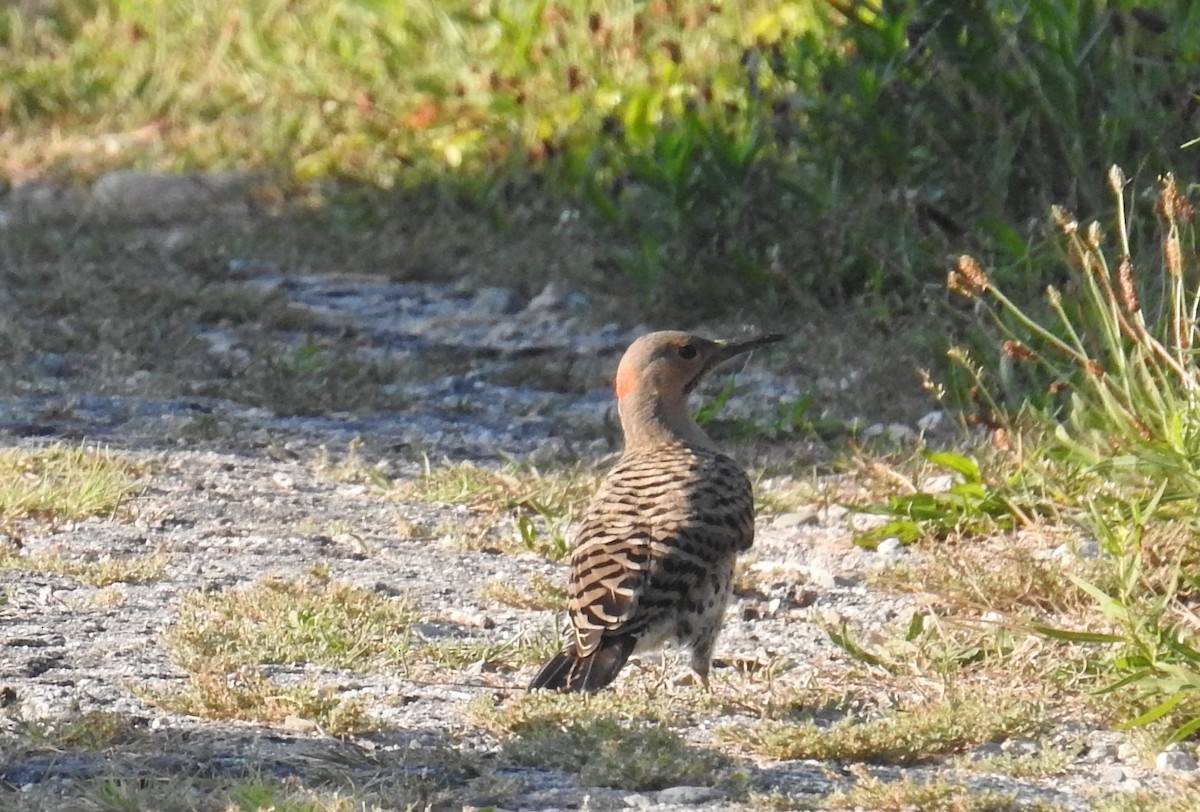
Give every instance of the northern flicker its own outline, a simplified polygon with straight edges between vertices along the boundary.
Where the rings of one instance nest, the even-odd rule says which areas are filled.
[[[612,682],[632,654],[672,640],[691,649],[691,668],[705,685],[732,586],[736,555],[751,546],[754,532],[752,486],[741,466],[718,450],[693,419],[686,398],[710,370],[734,356],[782,339],[782,335],[765,335],[742,341],[713,341],[682,332],[666,331],[643,335],[628,348],[619,365],[614,385],[624,438],[623,453],[594,496],[578,530],[571,555],[568,592],[571,629],[565,647],[544,664],[529,688],[596,692]]]

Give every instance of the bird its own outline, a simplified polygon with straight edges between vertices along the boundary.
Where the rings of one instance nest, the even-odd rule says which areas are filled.
[[[752,485],[742,466],[718,450],[691,415],[687,398],[710,371],[727,360],[785,338],[773,333],[735,341],[712,340],[679,331],[659,331],[640,336],[625,351],[613,382],[624,442],[621,456],[599,485],[576,531],[569,561],[568,594],[569,629],[563,647],[543,665],[528,687],[566,692],[597,692],[612,683],[631,655],[672,641],[689,649],[691,670],[707,689],[714,648],[732,590],[736,557],[753,546],[754,516]]]

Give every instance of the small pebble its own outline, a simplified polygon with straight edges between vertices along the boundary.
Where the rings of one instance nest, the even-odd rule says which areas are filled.
[[[945,418],[945,412],[938,410],[930,412],[919,418],[916,425],[918,429],[921,433],[927,433],[934,430],[939,427]]]
[[[826,524],[836,522],[844,518],[850,512],[847,508],[838,504],[830,504],[824,510],[824,520]]]
[[[1140,753],[1137,747],[1129,742],[1123,742],[1117,746],[1116,756],[1119,761],[1129,763],[1136,763],[1140,758]]]
[[[883,555],[897,555],[904,552],[904,546],[898,537],[888,537],[879,542],[876,548],[876,552]]]
[[[1091,763],[1108,763],[1116,760],[1118,755],[1118,748],[1114,745],[1110,743],[1099,743],[1091,746],[1084,757],[1084,760]]]
[[[1117,765],[1113,765],[1106,768],[1100,775],[1100,781],[1103,783],[1118,784],[1126,780],[1126,774],[1124,768]]]
[[[945,474],[930,477],[923,482],[922,486],[922,490],[927,493],[941,493],[950,490],[954,485],[956,480],[953,475]]]
[[[782,529],[786,529],[814,523],[817,519],[819,514],[819,508],[815,507],[808,507],[792,512],[781,514],[775,517],[772,523],[772,527]]]

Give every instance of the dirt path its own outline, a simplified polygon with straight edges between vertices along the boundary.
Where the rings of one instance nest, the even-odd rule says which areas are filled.
[[[410,409],[316,417],[281,417],[218,399],[40,395],[0,400],[0,421],[13,445],[30,448],[73,437],[105,445],[146,466],[140,493],[113,517],[71,523],[19,522],[7,534],[24,555],[58,553],[76,560],[162,556],[162,574],[143,581],[93,586],[73,576],[0,569],[0,698],[9,739],[0,751],[0,808],[81,808],[95,802],[98,781],[129,793],[158,787],[163,808],[219,808],[220,787],[252,779],[362,793],[385,808],[722,809],[819,805],[827,795],[865,780],[952,780],[980,793],[1003,793],[1007,808],[1088,810],[1097,794],[1156,787],[1156,777],[1121,750],[1119,735],[1067,719],[1037,738],[1014,737],[974,748],[981,757],[997,752],[1064,753],[1065,764],[1049,778],[1018,778],[968,767],[954,755],[907,767],[855,763],[850,760],[772,760],[752,754],[728,731],[751,726],[774,703],[813,703],[805,710],[820,726],[847,713],[818,702],[850,688],[882,708],[893,701],[872,685],[870,669],[833,644],[823,625],[839,619],[869,638],[927,609],[918,598],[873,589],[867,576],[873,569],[912,562],[913,552],[870,553],[852,546],[849,514],[824,498],[759,519],[759,537],[718,651],[727,667],[718,670],[712,695],[669,682],[680,669],[670,657],[631,668],[614,695],[667,710],[678,738],[664,777],[648,780],[633,768],[654,755],[640,751],[607,754],[629,772],[540,766],[529,736],[509,736],[488,720],[519,699],[538,652],[553,642],[558,614],[551,609],[517,608],[499,598],[498,585],[562,584],[563,567],[517,543],[512,515],[482,516],[468,499],[441,502],[418,498],[425,468],[468,458],[501,466],[500,453],[540,461],[549,471],[561,459],[601,460],[611,449],[607,393],[602,387],[584,393],[501,383],[473,372],[429,376],[409,383]],[[188,598],[262,583],[347,583],[386,600],[406,600],[413,622],[402,632],[409,654],[402,667],[339,668],[312,662],[267,665],[260,672],[279,685],[315,685],[326,696],[357,701],[376,722],[374,731],[337,738],[297,714],[271,726],[167,711],[150,697],[169,695],[187,684],[189,673],[170,655]],[[410,326],[406,352],[444,352],[448,348],[499,344],[513,365],[563,354],[563,323],[534,342],[514,334],[509,348],[481,316],[476,334],[436,326],[424,332]],[[298,301],[323,310],[332,324],[357,312],[356,326],[380,352],[402,339],[358,310],[337,310],[329,302],[384,301],[392,292],[376,286],[326,285],[324,300],[305,299],[317,283],[289,283]],[[770,419],[773,404],[795,396],[795,382],[754,368],[739,379],[739,390],[757,393],[729,404],[752,417]],[[568,351],[594,366],[610,363],[629,332],[612,328],[597,342]],[[498,293],[475,297],[477,310],[498,319],[511,310]],[[118,728],[64,735],[62,719],[89,720]],[[236,337],[212,337],[213,353],[237,353]],[[367,483],[370,468],[386,474],[387,488]]]

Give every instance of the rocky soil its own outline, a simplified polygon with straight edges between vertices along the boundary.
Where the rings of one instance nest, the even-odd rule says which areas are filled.
[[[534,666],[492,668],[482,661],[442,680],[276,665],[269,674],[280,682],[312,676],[340,695],[360,697],[383,724],[378,732],[341,741],[301,724],[272,727],[171,714],[143,699],[145,692],[178,686],[185,677],[162,643],[184,595],[253,582],[266,574],[299,580],[318,561],[328,565],[330,576],[389,595],[409,595],[421,613],[415,632],[426,638],[518,644],[554,629],[554,613],[510,608],[484,595],[488,582],[525,583],[536,574],[560,583],[564,568],[537,555],[468,544],[446,528],[467,525],[466,505],[412,500],[335,474],[351,450],[398,483],[419,478],[426,465],[467,458],[495,465],[506,455],[548,466],[566,458],[600,462],[614,449],[607,376],[638,327],[583,328],[574,314],[587,302],[551,287],[529,302],[502,288],[472,290],[448,284],[397,284],[366,277],[298,277],[250,263],[230,269],[249,287],[279,291],[333,331],[351,327],[366,337],[363,352],[432,362],[435,374],[395,381],[408,407],[384,412],[285,417],[218,398],[64,394],[48,368],[33,371],[25,394],[0,398],[0,434],[5,444],[31,447],[80,438],[148,464],[142,490],[119,516],[67,523],[19,522],[4,531],[29,554],[54,550],[79,559],[168,553],[163,578],[96,588],[71,577],[18,570],[0,571],[0,716],[9,736],[22,737],[29,724],[99,709],[124,714],[144,733],[134,748],[54,750],[31,739],[0,765],[0,809],[24,799],[70,799],[76,784],[99,775],[140,775],[159,782],[175,776],[256,774],[315,783],[333,763],[370,783],[385,775],[428,782],[434,807],[487,806],[515,809],[723,809],[752,802],[730,798],[722,786],[686,785],[651,791],[589,786],[566,772],[511,766],[501,741],[472,724],[464,708],[480,696],[501,702],[522,689]],[[853,668],[815,619],[834,617],[867,631],[890,629],[922,607],[917,597],[887,594],[868,586],[866,574],[916,555],[892,544],[870,553],[851,544],[853,513],[820,501],[760,520],[752,568],[759,576],[731,607],[719,654],[727,663],[785,663],[786,679],[796,685],[839,679]],[[983,745],[978,754],[1063,747],[1073,758],[1062,776],[1018,779],[937,762],[910,767],[871,766],[868,772],[884,779],[943,776],[1068,810],[1088,810],[1097,796],[1161,786],[1163,776],[1196,769],[1186,753],[1145,766],[1121,734],[1065,719],[1044,741],[1016,740]],[[752,793],[822,796],[862,779],[847,764],[756,759],[717,742],[707,721],[688,735],[694,746],[728,753]],[[725,416],[769,420],[778,403],[795,400],[813,384],[775,375],[753,359],[740,374]],[[497,366],[575,366],[574,378],[591,382],[583,392],[497,382]],[[204,335],[210,352],[234,359],[247,352],[234,333],[217,326]],[[904,439],[938,420],[916,412],[908,423],[871,428]],[[664,668],[651,661],[629,668],[624,689],[639,690]],[[716,692],[744,689],[736,667],[718,671]],[[447,355],[468,361],[447,375],[435,371]],[[122,186],[114,181],[97,192],[120,199]],[[854,370],[827,383],[844,389]]]

